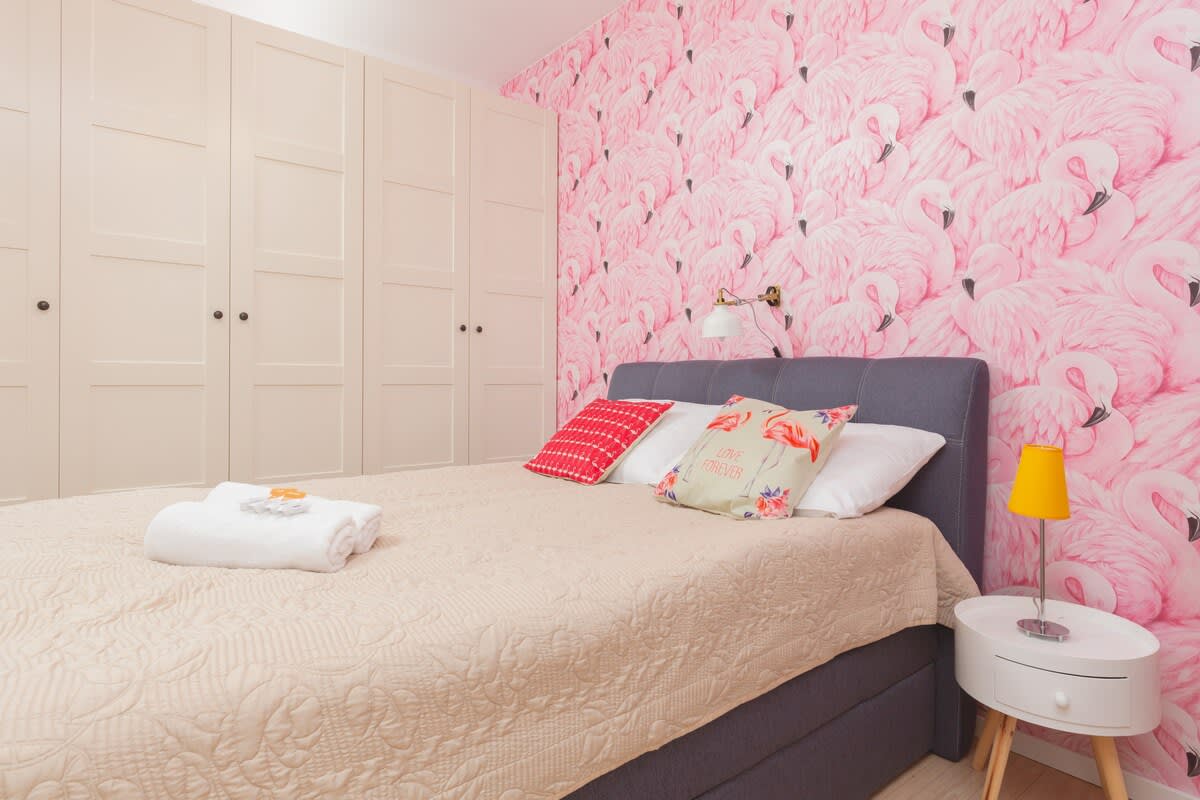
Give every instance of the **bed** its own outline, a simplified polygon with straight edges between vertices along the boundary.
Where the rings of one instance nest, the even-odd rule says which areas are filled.
[[[953,632],[943,625],[918,626],[842,654],[694,731],[605,775],[570,795],[571,800],[605,800],[625,797],[781,800],[866,798],[930,751],[955,762],[967,754],[975,732],[975,704],[954,681]],[[985,361],[966,358],[806,358],[626,364],[614,370],[608,395],[610,399],[634,398],[720,403],[735,392],[797,408],[817,408],[857,402],[856,421],[903,425],[938,432],[948,440],[945,447],[888,505],[932,520],[977,583],[981,584],[985,514],[989,374]]]
[[[767,523],[739,522],[654,502],[640,485],[586,487],[538,477],[506,464],[313,482],[313,491],[382,503],[389,510],[379,544],[335,575],[171,567],[142,559],[140,537],[149,516],[164,503],[201,496],[198,490],[166,489],[58,500],[0,510],[0,797],[70,796],[88,797],[669,798],[862,798],[928,750],[958,759],[968,744],[971,708],[953,682],[952,634],[942,626],[956,600],[974,593],[981,560],[987,368],[970,359],[800,359],[622,365],[613,374],[610,396],[719,402],[735,392],[805,408],[859,402],[859,419],[936,429],[949,444],[888,507],[859,520],[794,519]]]

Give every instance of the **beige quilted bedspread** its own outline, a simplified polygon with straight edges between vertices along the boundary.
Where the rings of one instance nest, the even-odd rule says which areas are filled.
[[[953,602],[977,592],[971,578],[929,521],[886,508],[860,520],[801,519],[742,522],[655,502],[648,487],[573,484],[531,475],[513,464],[312,482],[313,491],[381,503],[387,511],[378,546],[337,574],[175,567],[142,558],[141,533],[155,511],[168,502],[200,497],[198,490],[156,490],[54,501],[0,509],[0,797],[33,798],[556,798],[842,652],[910,626],[949,620]]]

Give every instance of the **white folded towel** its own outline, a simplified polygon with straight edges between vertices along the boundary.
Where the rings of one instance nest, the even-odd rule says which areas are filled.
[[[310,502],[311,511],[333,510],[342,513],[347,513],[353,518],[356,528],[355,542],[353,552],[359,554],[367,552],[373,545],[379,535],[382,511],[381,506],[353,501],[327,499],[319,496],[308,495],[305,499]],[[269,488],[239,482],[222,482],[211,490],[204,502],[228,508],[239,509],[243,501],[265,496],[270,492]]]
[[[198,502],[180,502],[166,507],[156,515],[147,528],[144,543],[145,555],[150,559],[179,565],[280,569],[298,569],[319,572],[335,572],[344,566],[354,547],[358,531],[350,514],[331,510],[315,510],[289,517],[267,514],[256,514]]]

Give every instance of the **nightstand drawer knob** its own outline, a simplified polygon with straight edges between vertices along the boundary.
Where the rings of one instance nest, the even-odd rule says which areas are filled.
[[[1070,703],[1070,699],[1066,693],[1060,690],[1055,692],[1054,698],[1055,704],[1059,709],[1067,709]]]

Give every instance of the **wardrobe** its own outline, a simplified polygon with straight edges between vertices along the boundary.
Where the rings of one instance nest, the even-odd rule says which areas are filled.
[[[556,120],[552,114],[183,0],[0,0],[0,451],[0,502],[155,486],[203,486],[227,479],[272,483],[400,469],[523,458],[535,452],[554,425],[556,230],[555,190]]]
[[[366,146],[365,331],[364,462],[368,471],[512,460],[535,454],[555,425],[554,379],[556,316],[556,121],[548,112],[369,59],[366,67],[367,127]]]

